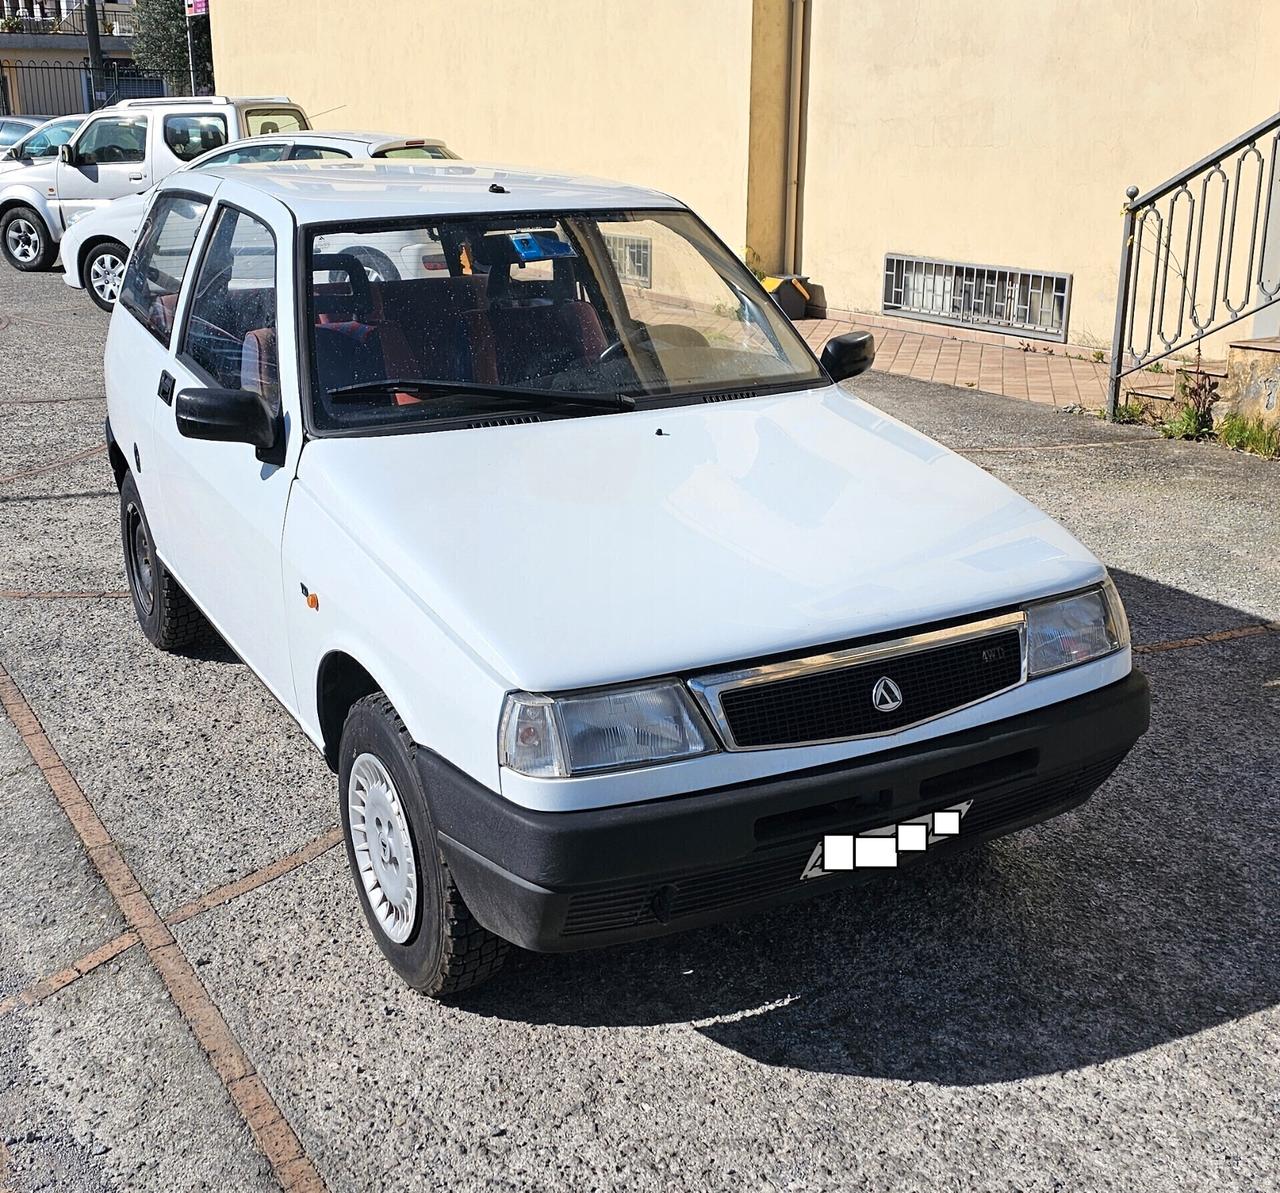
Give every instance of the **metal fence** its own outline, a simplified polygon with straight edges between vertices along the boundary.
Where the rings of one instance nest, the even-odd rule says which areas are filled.
[[[892,253],[886,255],[882,312],[953,325],[978,327],[995,331],[1014,331],[1027,336],[1065,341],[1067,331],[1072,276],[1062,273],[973,264]]]
[[[1141,196],[1135,186],[1127,190],[1108,396],[1108,417],[1114,416],[1123,377],[1199,343],[1203,338],[1280,301],[1280,183],[1276,161],[1280,155],[1280,112]]]
[[[84,37],[86,33],[86,22],[83,5],[60,14],[51,7],[48,12],[23,11],[20,7],[5,11],[4,0],[0,0],[0,34],[47,35],[68,35]],[[116,10],[110,6],[98,8],[100,36],[130,37],[136,33],[136,24],[132,14]]]
[[[107,59],[98,77],[94,78],[86,60],[82,63],[52,63],[15,59],[0,59],[0,115],[33,115],[56,116],[89,111],[126,99],[190,94],[190,77],[184,73],[166,74],[140,70],[129,60]]]

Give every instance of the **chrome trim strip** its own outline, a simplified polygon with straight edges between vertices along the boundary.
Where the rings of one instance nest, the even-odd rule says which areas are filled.
[[[689,679],[688,684],[703,712],[715,727],[726,750],[736,752],[803,747],[879,737],[889,739],[898,734],[1003,694],[1025,683],[1028,678],[1027,618],[1025,611],[1019,611],[947,628],[827,653],[737,670],[708,674]],[[1016,682],[972,701],[883,733],[862,734],[845,737],[757,746],[737,746],[722,707],[721,696],[728,691],[844,669],[1003,633],[1015,628],[1019,631],[1021,662],[1019,678]]]

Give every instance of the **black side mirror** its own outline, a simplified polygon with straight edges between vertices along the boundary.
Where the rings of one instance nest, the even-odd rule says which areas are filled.
[[[850,332],[833,338],[826,343],[821,355],[821,364],[833,381],[838,382],[858,375],[870,368],[875,358],[875,347],[874,336],[868,332]]]
[[[185,437],[210,441],[246,443],[254,447],[259,460],[279,466],[284,463],[284,439],[282,419],[261,395],[253,391],[213,388],[197,388],[180,391],[175,402],[176,423],[180,434]]]

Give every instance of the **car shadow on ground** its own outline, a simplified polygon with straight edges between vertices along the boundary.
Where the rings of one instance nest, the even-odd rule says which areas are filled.
[[[521,1021],[590,1027],[692,1023],[703,1038],[760,1062],[814,1071],[969,1085],[1011,1080],[1106,1062],[1202,1031],[1280,1003],[1280,856],[1275,777],[1280,763],[1280,634],[1269,632],[1213,645],[1149,654],[1137,660],[1152,684],[1152,727],[1117,772],[1083,808],[984,847],[878,882],[729,924],[620,948],[556,956],[519,954],[505,974],[466,1000],[470,1012]],[[1116,579],[1145,624],[1189,624],[1179,638],[1260,618],[1120,572]]]

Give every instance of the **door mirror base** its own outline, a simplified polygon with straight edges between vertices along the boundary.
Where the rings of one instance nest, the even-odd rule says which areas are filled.
[[[858,375],[870,368],[875,358],[875,337],[869,332],[852,332],[831,338],[823,349],[820,363],[835,383]]]
[[[251,389],[193,388],[178,392],[175,404],[175,414],[178,431],[184,437],[209,441],[246,443],[254,447],[256,456],[261,462],[282,466],[285,458],[285,438],[282,418],[261,395]]]

